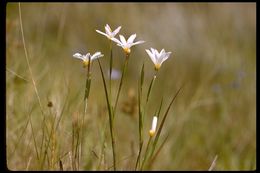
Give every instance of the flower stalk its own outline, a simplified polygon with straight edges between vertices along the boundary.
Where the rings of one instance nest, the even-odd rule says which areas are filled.
[[[128,54],[126,53],[125,63],[124,64],[121,77],[119,87],[117,92],[116,99],[113,111],[113,116],[115,115],[118,102],[119,97],[121,90],[124,79],[124,77],[126,73],[129,59],[130,54]]]
[[[111,103],[109,99],[107,88],[104,76],[103,70],[100,62],[98,58],[98,62],[102,77],[102,79],[105,91],[106,96],[106,100],[108,109],[109,116],[109,120],[111,140],[112,145],[113,159],[113,165],[115,171],[117,169],[116,162],[116,154],[115,145],[114,130],[113,119],[113,115]]]
[[[135,169],[136,171],[139,164],[141,154],[143,145],[143,108],[141,107],[142,93],[143,88],[144,74],[144,63],[143,63],[141,71],[140,79],[138,83],[138,100],[139,116],[139,150],[135,166]]]

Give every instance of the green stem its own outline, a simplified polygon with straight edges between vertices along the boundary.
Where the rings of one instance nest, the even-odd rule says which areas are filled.
[[[155,140],[154,140],[150,156],[150,158],[152,157],[155,150],[156,145],[159,139],[161,132],[167,116],[172,105],[177,96],[181,90],[184,86],[184,84],[183,84],[176,93],[172,99],[169,105],[168,106],[163,118],[159,126],[159,128],[155,137]]]
[[[151,142],[152,137],[150,136],[146,149],[144,158],[140,169],[142,170],[145,162],[148,154],[148,150]]]
[[[112,73],[113,59],[112,45],[112,41],[110,39],[110,64],[109,79],[109,91],[110,101],[111,99],[111,77]]]
[[[88,62],[89,62],[87,68],[87,77],[86,82],[85,89],[84,102],[88,97],[90,92],[91,78],[91,74],[90,69],[91,65],[90,56]]]
[[[143,145],[143,111],[141,105],[142,95],[142,91],[144,75],[144,62],[142,68],[141,72],[140,79],[138,86],[138,99],[139,115],[139,151],[135,166],[135,170],[136,170],[139,164],[141,154]]]
[[[155,73],[153,78],[150,83],[150,84],[147,95],[146,103],[146,105],[149,99],[150,94],[154,84],[154,82],[157,76],[157,70],[156,73]]]
[[[99,59],[98,60],[98,61],[100,69],[102,76],[103,83],[105,91],[107,104],[109,115],[109,119],[110,131],[112,146],[113,156],[113,160],[114,170],[116,170],[116,159],[115,144],[114,132],[113,127],[113,119],[112,121],[113,115],[110,102],[109,99],[107,88],[105,80],[104,75]]]
[[[147,104],[149,100],[149,97],[153,87],[153,85],[157,75],[157,70],[153,78],[150,83],[147,95],[146,102],[144,106],[144,110],[142,110],[141,105],[141,101],[142,89],[144,73],[144,65],[143,65],[141,73],[141,83],[140,87],[138,91],[139,91],[139,96],[138,100],[139,104],[139,151],[135,167],[135,171],[136,170],[140,161],[140,158],[143,146],[143,128],[144,116],[146,112]]]
[[[157,77],[157,72],[159,71],[156,71],[153,77],[153,78],[150,83],[147,95],[146,102],[144,106],[144,112],[142,116],[142,122],[144,122],[144,118],[146,114],[146,111],[148,103],[150,97],[149,97],[153,87],[156,77]]]
[[[124,65],[122,74],[120,82],[119,87],[117,94],[116,101],[115,103],[113,115],[115,115],[118,101],[120,93],[121,90],[124,77],[127,70],[127,67],[129,59],[130,54],[126,54],[126,57]]]

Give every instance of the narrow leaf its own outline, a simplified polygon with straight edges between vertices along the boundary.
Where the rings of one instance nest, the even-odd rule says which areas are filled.
[[[183,87],[184,86],[183,84],[181,88],[180,86],[180,88],[174,96],[167,109],[165,113],[161,123],[160,125],[154,141],[152,150],[151,155],[152,156],[154,152],[156,145],[160,136],[161,132],[162,129],[167,116],[172,105],[177,96]]]

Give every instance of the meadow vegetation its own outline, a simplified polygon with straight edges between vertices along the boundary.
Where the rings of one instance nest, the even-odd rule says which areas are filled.
[[[122,25],[120,33],[128,38],[132,34],[137,33],[137,40],[144,40],[145,43],[132,47],[126,74],[119,99],[114,124],[117,158],[117,170],[134,170],[139,149],[138,86],[142,67],[144,63],[144,94],[148,91],[150,82],[154,74],[154,65],[145,50],[151,47],[172,52],[169,58],[162,65],[155,80],[144,117],[143,132],[144,145],[146,146],[149,139],[149,132],[154,114],[158,109],[163,98],[159,123],[167,107],[180,87],[185,84],[173,103],[163,127],[156,149],[156,157],[146,165],[145,170],[208,170],[216,158],[213,170],[256,170],[256,3],[250,3],[21,3],[21,16],[19,16],[19,3],[8,3],[6,9],[6,138],[7,167],[12,170],[113,170],[113,158],[109,128],[108,112],[105,93],[98,61],[93,61],[91,65],[91,84],[86,113],[84,117],[84,97],[86,77],[86,71],[81,62],[72,57],[77,52],[84,54],[100,51],[104,56],[99,59],[104,71],[104,77],[108,81],[110,52],[108,39],[96,32],[97,29],[103,31],[106,24],[110,25],[112,29]],[[125,56],[121,48],[113,42],[113,69],[122,74]],[[120,78],[114,77],[111,83],[112,103],[116,98]],[[21,30],[22,21],[24,41]],[[26,47],[27,55],[25,54],[24,43]]]

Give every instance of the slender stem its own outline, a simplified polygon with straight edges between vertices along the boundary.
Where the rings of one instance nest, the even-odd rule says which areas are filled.
[[[150,97],[149,97],[153,87],[155,80],[157,76],[157,72],[159,71],[156,71],[150,83],[147,95],[146,102],[144,106],[144,109],[142,115],[142,122],[144,122],[144,118],[146,113],[148,102]]]
[[[153,158],[151,154],[148,158],[148,164],[147,162],[148,165],[144,168],[150,169],[153,163],[161,150],[165,144],[169,136],[169,134],[167,134],[166,138],[164,140],[161,145],[160,145],[158,149],[154,155]]]
[[[218,155],[216,155],[208,171],[212,171],[216,164],[216,161],[218,157]]]
[[[35,93],[37,97],[38,103],[40,107],[41,113],[43,117],[43,122],[42,133],[43,135],[41,144],[40,149],[40,154],[41,156],[43,146],[43,142],[45,137],[45,127],[47,128],[45,120],[45,116],[44,114],[42,105],[41,100],[39,96],[38,91],[33,75],[29,60],[29,59],[26,47],[24,35],[23,29],[22,16],[21,11],[21,7],[20,3],[18,4],[19,8],[19,17],[21,32],[23,44],[25,55],[26,60],[27,64],[30,74],[31,79],[33,84]]]
[[[29,117],[29,121],[32,131],[33,138],[34,144],[34,145],[36,152],[37,160],[39,160],[39,156],[38,152],[35,138],[32,124],[31,120],[31,116]]]
[[[153,145],[151,151],[150,157],[152,157],[155,150],[155,148],[159,138],[164,124],[167,116],[172,105],[174,101],[183,87],[184,87],[184,83],[178,90],[175,94],[167,108],[167,109],[162,120],[160,124],[154,140]]]
[[[142,91],[144,75],[144,62],[142,68],[141,72],[141,76],[140,79],[138,83],[138,99],[139,115],[139,150],[138,155],[135,166],[135,170],[136,170],[139,164],[141,154],[143,145],[143,120],[142,122],[143,118],[143,111],[141,105],[142,95]]]
[[[89,62],[87,66],[86,82],[85,86],[84,103],[84,111],[82,119],[82,121],[80,129],[78,129],[78,133],[77,144],[76,149],[77,147],[77,157],[75,155],[75,158],[77,158],[78,165],[78,170],[79,168],[80,160],[81,156],[79,152],[79,150],[80,148],[82,153],[84,132],[85,132],[83,128],[84,128],[86,112],[87,111],[88,99],[90,91],[91,83],[91,60],[89,55],[88,63]],[[81,128],[81,132],[80,134],[80,130]]]
[[[120,82],[119,87],[117,94],[116,101],[115,103],[113,115],[115,115],[118,101],[120,93],[121,90],[124,77],[127,70],[127,67],[128,63],[130,54],[126,54],[126,57],[123,69],[123,71]]]
[[[145,162],[148,154],[148,150],[151,142],[152,137],[150,135],[149,139],[146,149],[144,158],[140,169],[142,170]]]
[[[110,66],[109,70],[110,68],[109,73],[109,91],[110,101],[111,99],[111,77],[112,73],[113,59],[112,45],[112,41],[110,40],[109,39],[110,49]]]
[[[72,149],[71,147],[72,154],[70,155],[74,155],[75,150],[74,150],[75,136],[75,124],[73,121],[72,126]],[[72,170],[75,170],[75,163],[73,157],[71,156],[71,157]]]
[[[140,158],[143,146],[143,128],[144,116],[146,112],[147,104],[149,100],[149,97],[153,87],[153,85],[157,75],[157,70],[156,73],[155,72],[154,76],[150,83],[147,95],[146,102],[144,106],[144,110],[141,109],[141,101],[142,89],[144,70],[142,66],[141,79],[141,83],[138,91],[139,91],[138,101],[139,103],[139,151],[135,167],[135,171],[136,170],[140,161]]]
[[[143,145],[143,141],[142,139],[139,143],[139,150],[137,160],[135,166],[135,171],[136,171],[138,166],[140,162],[140,158]]]
[[[139,116],[139,150],[135,166],[135,170],[136,170],[139,164],[140,160],[141,152],[142,152],[143,142],[143,129],[142,116],[142,112]]]
[[[34,88],[38,101],[42,114],[44,115],[42,105],[38,92],[35,81],[33,77],[33,76],[29,60],[26,47],[25,42],[23,28],[21,13],[21,9],[20,4],[19,2],[19,10],[20,24],[22,37],[23,45],[25,53],[26,60],[30,74],[31,78]]]
[[[86,82],[85,91],[84,100],[86,100],[88,98],[90,90],[91,78],[91,74],[90,69],[91,65],[90,56],[88,62],[89,62],[87,68],[87,75]]]
[[[157,76],[157,72],[159,71],[156,71],[152,80],[151,81],[148,91],[147,95],[146,104],[148,103],[149,97],[153,87],[154,82]]]
[[[116,159],[115,144],[114,132],[113,127],[113,119],[112,121],[113,115],[113,111],[112,113],[111,105],[109,99],[107,88],[105,80],[104,75],[101,64],[98,58],[98,61],[100,69],[102,76],[103,83],[105,91],[107,104],[109,116],[109,118],[110,131],[112,146],[113,156],[113,160],[114,170],[118,169],[116,167]]]

